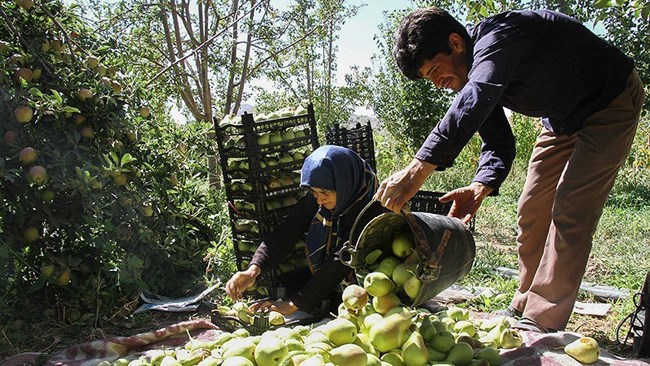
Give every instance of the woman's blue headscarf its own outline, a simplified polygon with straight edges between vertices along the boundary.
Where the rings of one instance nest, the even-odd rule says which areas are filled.
[[[370,198],[374,195],[377,184],[375,174],[367,163],[353,151],[345,147],[330,145],[325,145],[318,148],[305,159],[301,171],[301,187],[319,188],[336,191],[336,205],[333,211],[321,206],[314,218],[307,234],[306,247],[308,258],[312,272],[317,271],[323,261],[332,251],[332,239],[338,230],[338,217],[343,214],[359,201],[365,198]]]

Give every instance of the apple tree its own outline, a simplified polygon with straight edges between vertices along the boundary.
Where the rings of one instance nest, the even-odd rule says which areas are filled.
[[[0,2],[0,272],[0,314],[36,318],[44,316],[71,321],[100,321],[145,289],[176,296],[190,290],[207,271],[203,259],[214,247],[225,219],[218,194],[207,190],[206,152],[215,149],[206,137],[211,125],[178,126],[168,119],[161,105],[148,103],[149,91],[141,87],[136,75],[123,74],[120,68],[120,57],[109,43],[104,43],[80,17],[58,0]]]

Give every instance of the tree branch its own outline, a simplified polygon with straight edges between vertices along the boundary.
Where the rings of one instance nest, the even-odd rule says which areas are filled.
[[[154,81],[176,64],[180,62],[189,57],[195,53],[200,49],[206,46],[219,36],[224,33],[227,29],[231,27],[248,14],[248,12],[235,20],[218,33],[214,35],[197,47],[193,49],[187,54],[182,58],[177,60],[173,63],[169,65],[164,69],[154,76],[145,86],[148,86]],[[256,7],[265,2],[263,1],[254,6]],[[248,10],[253,12],[253,9]]]

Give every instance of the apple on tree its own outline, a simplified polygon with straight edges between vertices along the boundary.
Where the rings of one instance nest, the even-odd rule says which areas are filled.
[[[33,117],[33,111],[30,107],[26,106],[20,106],[15,109],[15,117],[18,122],[23,123],[27,123],[31,121]]]
[[[38,154],[37,153],[35,149],[31,147],[26,147],[20,151],[19,154],[19,159],[22,163],[24,165],[29,165],[35,162]]]
[[[45,184],[48,178],[47,172],[45,168],[42,166],[38,165],[34,165],[29,169],[28,174],[29,180],[33,183],[40,186],[41,185]]]

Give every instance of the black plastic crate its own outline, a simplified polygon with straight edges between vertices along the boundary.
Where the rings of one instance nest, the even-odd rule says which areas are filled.
[[[273,231],[281,221],[287,217],[292,207],[305,192],[299,187],[299,172],[306,156],[319,146],[313,106],[311,104],[300,113],[289,113],[278,118],[260,121],[251,114],[245,114],[238,118],[229,118],[225,123],[215,124],[215,133],[218,145],[223,176],[229,208],[234,247],[238,268],[247,265],[249,250],[241,250],[236,247],[240,244],[246,248],[256,248],[265,235]],[[240,223],[243,219],[255,220],[257,224],[255,232],[244,229]]]
[[[346,147],[354,151],[366,161],[375,171],[376,167],[373,132],[372,129],[369,120],[364,126],[359,123],[354,128],[350,129],[336,125],[326,132],[326,140],[327,144]]]
[[[447,215],[451,208],[452,202],[443,203],[438,200],[446,193],[420,190],[408,201],[411,211],[420,212],[424,212],[443,215]],[[475,231],[475,216],[470,220],[469,227],[471,231]]]

